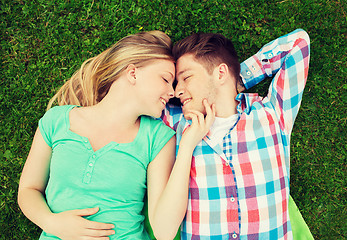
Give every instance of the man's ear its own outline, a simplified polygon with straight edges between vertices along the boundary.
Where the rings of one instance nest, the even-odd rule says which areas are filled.
[[[215,73],[218,80],[217,80],[219,84],[223,85],[227,79],[229,75],[229,69],[227,65],[228,64],[222,63],[221,64],[217,66],[215,70],[217,72]]]
[[[136,84],[136,77],[137,69],[135,65],[133,64],[129,64],[127,68],[126,69],[126,75],[128,80],[132,85]]]

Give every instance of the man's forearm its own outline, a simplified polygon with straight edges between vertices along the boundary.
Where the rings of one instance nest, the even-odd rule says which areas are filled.
[[[245,89],[249,89],[268,77],[273,77],[282,67],[286,59],[287,55],[293,48],[295,44],[298,39],[307,35],[302,29],[298,29],[290,33],[280,37],[270,42],[265,45],[254,55],[241,63],[241,71],[240,75],[242,79]]]

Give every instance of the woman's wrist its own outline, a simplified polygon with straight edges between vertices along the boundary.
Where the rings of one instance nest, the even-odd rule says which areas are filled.
[[[186,139],[183,137],[180,142],[179,146],[179,150],[187,152],[192,154],[197,144],[196,142],[192,140]]]

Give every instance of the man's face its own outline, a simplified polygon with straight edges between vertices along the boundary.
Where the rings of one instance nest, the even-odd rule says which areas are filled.
[[[178,59],[176,65],[176,73],[177,85],[175,91],[175,96],[181,100],[182,106],[184,116],[188,110],[197,110],[206,115],[205,109],[203,105],[203,99],[207,99],[210,105],[215,102],[216,94],[216,88],[213,79],[213,74],[211,75],[208,73],[204,66],[197,61],[192,54],[185,54]]]

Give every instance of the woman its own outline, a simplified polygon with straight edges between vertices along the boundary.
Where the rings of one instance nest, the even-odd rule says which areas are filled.
[[[158,30],[131,35],[122,39],[109,49],[83,63],[80,70],[73,75],[50,101],[48,108],[57,100],[60,106],[52,108],[41,118],[20,180],[18,196],[18,202],[24,214],[37,225],[43,229],[40,239],[149,239],[143,227],[143,217],[141,213],[143,206],[143,198],[147,187],[149,220],[157,239],[173,239],[185,213],[187,202],[189,174],[192,153],[196,145],[206,134],[214,118],[214,111],[204,102],[208,114],[206,118],[195,112],[191,112],[192,124],[184,135],[175,161],[175,143],[174,132],[159,121],[147,116],[159,117],[167,102],[173,95],[172,84],[174,80],[175,70],[173,59],[171,55],[171,42],[168,36]],[[184,201],[174,201],[178,198]]]

